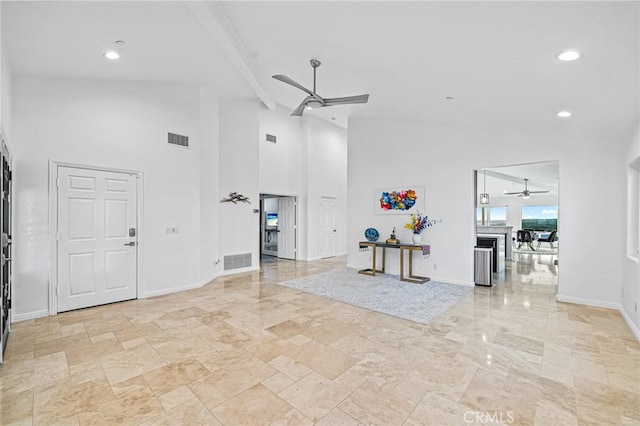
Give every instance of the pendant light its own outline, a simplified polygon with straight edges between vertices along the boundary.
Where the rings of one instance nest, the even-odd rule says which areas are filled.
[[[480,203],[481,205],[485,205],[489,204],[489,195],[486,191],[486,171],[484,171],[483,174],[484,177],[483,182],[483,192],[480,196]]]

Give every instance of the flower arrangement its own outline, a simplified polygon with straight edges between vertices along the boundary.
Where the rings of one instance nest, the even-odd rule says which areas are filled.
[[[419,234],[426,229],[435,225],[437,221],[428,218],[428,216],[423,216],[418,212],[411,215],[410,222],[404,225],[404,227],[411,230],[415,234]]]
[[[403,211],[411,209],[415,205],[417,198],[416,191],[412,189],[408,189],[406,190],[400,191],[382,192],[380,200],[380,206],[382,210],[399,210]]]

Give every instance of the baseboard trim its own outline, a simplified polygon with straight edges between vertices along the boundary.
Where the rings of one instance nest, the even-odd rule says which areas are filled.
[[[314,261],[322,259],[321,257],[317,256],[315,257],[309,257],[305,259],[304,260],[308,262]]]
[[[559,295],[560,294],[556,295],[556,300],[560,302],[585,305],[589,306],[619,310],[621,306],[617,303],[613,302],[607,302],[590,299]]]
[[[223,271],[219,272],[218,277],[219,277],[238,274],[242,273],[259,271],[260,270],[260,266],[253,266],[251,267],[234,269],[232,270]]]
[[[459,285],[469,287],[475,287],[475,283],[472,281],[467,281],[451,279],[444,277],[430,277],[431,281],[439,282],[448,284]]]
[[[628,314],[622,306],[621,307],[620,305],[619,310],[622,316],[630,330],[638,342],[640,343],[640,330],[636,325]]]
[[[205,284],[201,283],[192,283],[183,285],[145,292],[140,297],[141,299],[159,296],[178,292],[193,289],[202,287]]]
[[[49,316],[49,310],[48,309],[20,314],[14,314],[12,311],[11,319],[11,323],[14,323],[29,320],[40,318],[44,317]]]

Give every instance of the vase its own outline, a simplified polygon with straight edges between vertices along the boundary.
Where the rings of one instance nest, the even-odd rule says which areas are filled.
[[[414,245],[421,245],[422,241],[422,237],[421,234],[414,234],[416,233],[412,234],[412,240]]]

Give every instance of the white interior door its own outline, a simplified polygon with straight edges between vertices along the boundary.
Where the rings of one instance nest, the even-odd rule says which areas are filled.
[[[333,257],[336,256],[337,233],[336,226],[336,198],[321,197],[320,218],[320,237],[319,254],[321,258]]]
[[[135,176],[123,173],[66,167],[58,167],[57,226],[57,303],[59,312],[137,298],[137,224],[137,181]]]
[[[277,249],[278,257],[287,259],[296,260],[296,197],[278,197],[278,244]]]

